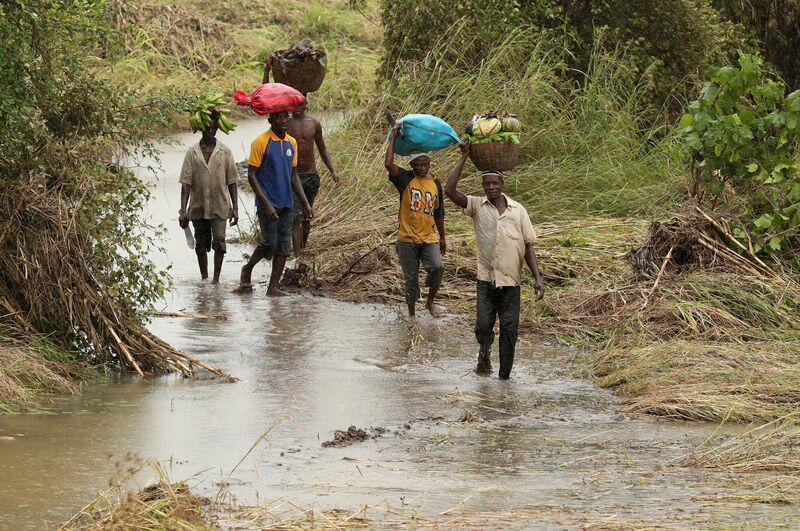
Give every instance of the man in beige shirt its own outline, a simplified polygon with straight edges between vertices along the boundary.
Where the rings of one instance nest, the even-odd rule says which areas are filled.
[[[218,283],[226,246],[225,238],[226,220],[230,219],[230,226],[238,224],[238,201],[236,184],[238,175],[234,159],[230,149],[215,138],[219,114],[213,110],[211,124],[202,133],[202,137],[199,142],[191,147],[186,154],[180,174],[181,192],[181,208],[179,212],[179,223],[182,228],[186,228],[191,220],[195,231],[195,250],[202,278],[208,278],[208,252],[214,249],[214,264],[213,283]]]
[[[483,172],[482,181],[485,197],[468,196],[456,189],[469,153],[469,142],[463,141],[459,146],[463,155],[449,176],[445,189],[446,195],[469,216],[473,219],[475,229],[478,260],[478,272],[475,334],[480,347],[476,372],[483,374],[491,372],[490,354],[494,336],[494,325],[498,315],[500,324],[499,355],[500,363],[499,378],[504,380],[510,377],[518,334],[520,303],[520,283],[523,260],[527,264],[535,278],[534,290],[538,301],[544,296],[545,288],[532,244],[535,237],[534,230],[526,209],[503,193],[503,175],[500,171]]]

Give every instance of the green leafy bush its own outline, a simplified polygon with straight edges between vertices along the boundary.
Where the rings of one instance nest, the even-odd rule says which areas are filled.
[[[157,231],[148,227],[141,210],[149,195],[148,186],[119,164],[137,149],[150,150],[147,138],[171,121],[170,114],[184,105],[181,98],[140,99],[134,91],[99,80],[90,71],[86,52],[95,42],[115,38],[104,23],[103,0],[27,0],[23,10],[14,2],[0,4],[0,117],[4,140],[0,163],[0,301],[6,309],[0,322],[45,334],[63,348],[77,348],[97,362],[121,360],[120,345],[125,341],[135,357],[140,347],[142,318],[164,289],[168,278],[147,259]],[[143,369],[159,371],[157,361]]]
[[[755,251],[787,252],[797,250],[799,241],[797,231],[800,221],[800,178],[798,174],[797,149],[800,138],[800,90],[787,94],[783,82],[766,79],[762,60],[756,56],[740,53],[738,68],[730,66],[712,69],[711,80],[704,85],[698,98],[689,105],[690,112],[681,118],[678,133],[678,151],[690,172],[690,194],[699,202],[727,209],[734,215],[740,216],[743,225],[737,235],[747,241],[745,230],[754,235],[753,247]]]

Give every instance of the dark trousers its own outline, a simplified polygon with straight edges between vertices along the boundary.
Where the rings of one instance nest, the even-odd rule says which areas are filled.
[[[475,334],[478,342],[482,347],[489,348],[494,340],[494,324],[499,315],[500,334],[499,341],[499,377],[508,378],[512,368],[518,334],[520,303],[520,286],[495,287],[494,283],[478,280],[476,286],[477,296]]]
[[[433,290],[438,290],[441,284],[443,272],[443,266],[439,244],[435,243],[423,244],[400,241],[396,241],[396,249],[404,278],[406,303],[410,304],[415,303],[420,296],[419,279],[420,262],[426,272],[425,286]]]

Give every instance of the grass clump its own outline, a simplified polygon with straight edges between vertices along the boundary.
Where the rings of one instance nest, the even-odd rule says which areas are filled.
[[[76,380],[88,377],[92,373],[86,364],[78,361],[77,356],[69,355],[43,338],[28,337],[22,330],[1,329],[0,334],[0,412],[7,413],[35,410],[40,407],[42,395],[49,393],[69,393],[77,391]]]
[[[624,395],[622,406],[626,412],[651,414],[686,420],[728,421],[735,422],[770,421],[797,410],[800,394],[797,382],[800,375],[800,341],[779,341],[715,342],[697,340],[677,339],[665,342],[644,342],[630,346],[614,345],[598,353],[595,358],[595,373],[601,386],[609,387]]]
[[[328,78],[314,98],[316,107],[337,109],[366,102],[373,94],[379,55],[380,38],[376,2],[365,2],[361,11],[351,9],[348,3],[332,0],[303,1],[291,0],[287,2],[246,0],[222,3],[205,0],[183,0],[167,3],[157,0],[133,3],[114,0],[106,4],[106,18],[110,27],[120,39],[121,45],[103,45],[96,51],[95,70],[102,77],[124,84],[136,78],[139,90],[146,95],[160,96],[169,91],[191,91],[200,86],[230,94],[239,89],[249,91],[262,82],[265,62],[270,53],[290,46],[306,36],[313,39],[316,45],[328,52]]]

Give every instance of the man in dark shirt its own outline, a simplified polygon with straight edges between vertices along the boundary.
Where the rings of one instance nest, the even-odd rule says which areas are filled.
[[[443,267],[441,257],[446,251],[446,244],[444,226],[444,207],[442,186],[438,179],[428,173],[430,166],[430,157],[423,153],[411,155],[410,159],[411,171],[398,167],[394,162],[394,146],[401,124],[397,123],[393,128],[385,158],[385,166],[389,174],[389,179],[395,186],[400,194],[400,206],[398,216],[398,237],[396,248],[404,278],[406,302],[410,316],[415,316],[415,303],[419,296],[419,268],[420,262],[427,273],[425,284],[429,289],[425,306],[434,317],[440,317],[438,309],[434,305],[434,299],[442,281]],[[438,238],[434,228],[438,229]]]

